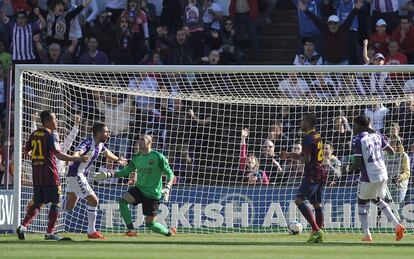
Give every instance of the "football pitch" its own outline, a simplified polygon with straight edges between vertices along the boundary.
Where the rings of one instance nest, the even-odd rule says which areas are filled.
[[[132,238],[124,237],[119,234],[109,234],[107,241],[93,240],[87,240],[85,234],[65,234],[61,236],[71,237],[74,241],[43,241],[43,235],[29,234],[27,240],[19,241],[15,235],[0,235],[0,258],[166,258],[170,259],[175,258],[235,258],[239,259],[254,258],[376,258],[414,258],[414,237],[413,233],[407,233],[402,241],[398,242],[394,241],[394,235],[388,234],[373,234],[374,241],[370,243],[360,242],[362,234],[339,234],[325,233],[323,244],[306,244],[307,233],[294,236],[286,234],[180,234],[174,237],[170,238],[153,234],[141,233],[138,237]]]

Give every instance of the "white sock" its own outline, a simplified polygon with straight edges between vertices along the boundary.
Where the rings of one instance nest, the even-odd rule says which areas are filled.
[[[376,204],[387,217],[389,221],[393,222],[395,228],[398,224],[399,226],[399,223],[394,214],[391,210],[387,203],[385,201],[381,200]]]
[[[369,204],[365,205],[358,205],[358,213],[361,224],[361,225],[366,236],[371,234],[369,229],[368,218]]]
[[[97,214],[97,209],[98,208],[87,205],[88,224],[88,234],[90,234],[94,232],[96,232],[95,226]]]

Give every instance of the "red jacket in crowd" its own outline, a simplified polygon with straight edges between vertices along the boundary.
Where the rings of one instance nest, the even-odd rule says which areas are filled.
[[[399,25],[398,27],[392,34],[392,39],[398,42],[402,51],[405,53],[413,53],[414,51],[414,26],[411,26],[409,30],[406,32],[406,36],[404,40],[402,42],[401,39],[401,28]]]
[[[395,56],[388,55],[386,56],[385,63],[387,65],[398,65],[407,64],[408,62],[406,55],[405,55],[400,52],[399,52],[394,55]]]

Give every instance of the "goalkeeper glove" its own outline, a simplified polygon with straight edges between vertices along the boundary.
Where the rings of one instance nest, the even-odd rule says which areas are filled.
[[[113,178],[115,175],[115,173],[111,172],[106,172],[100,171],[102,172],[97,172],[95,176],[94,175],[94,180],[97,180],[98,181],[110,178]]]
[[[163,197],[163,201],[164,203],[168,203],[171,189],[171,186],[167,184],[162,190]]]

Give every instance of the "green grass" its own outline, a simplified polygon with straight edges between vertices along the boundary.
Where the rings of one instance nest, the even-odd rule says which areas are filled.
[[[68,234],[62,235],[71,237],[75,241],[43,241],[43,235],[29,234],[27,240],[19,241],[15,235],[0,235],[0,258],[164,258],[168,259],[177,258],[224,258],[228,259],[235,258],[239,259],[254,258],[374,258],[413,258],[414,252],[414,237],[412,233],[407,234],[401,242],[394,241],[394,236],[390,234],[375,234],[373,243],[364,243],[360,241],[362,234],[339,234],[327,233],[324,237],[324,244],[306,244],[307,233],[296,236],[284,234],[180,234],[172,238],[151,234],[144,233],[135,238],[129,238],[116,234],[107,235],[108,241],[88,241],[85,234]]]

